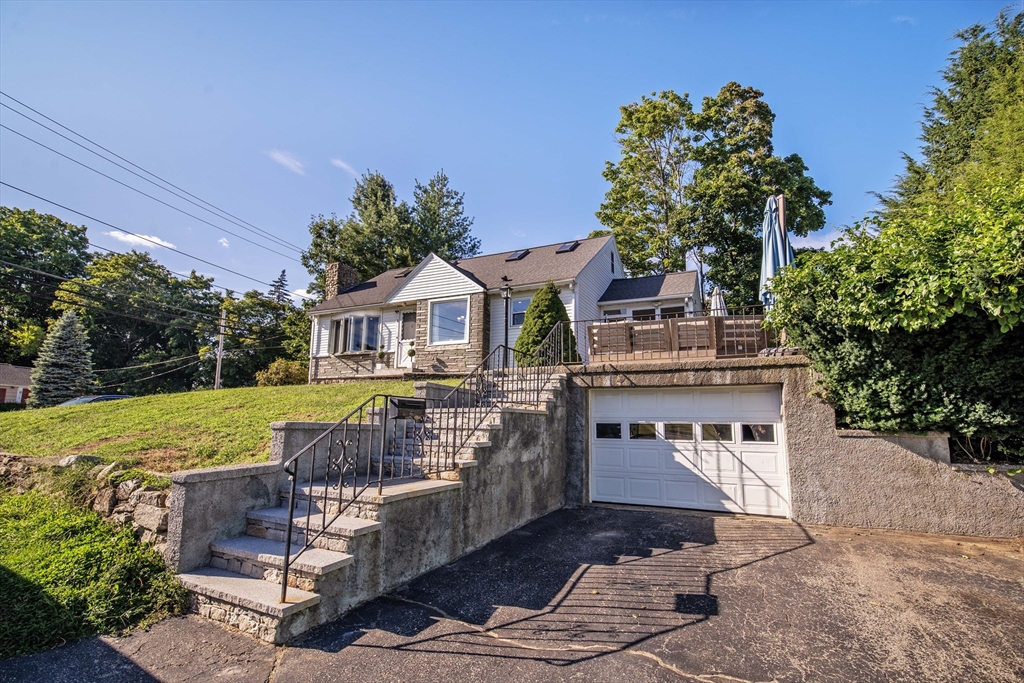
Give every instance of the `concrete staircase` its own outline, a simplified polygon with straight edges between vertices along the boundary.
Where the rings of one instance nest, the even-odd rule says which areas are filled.
[[[289,486],[281,485],[279,506],[248,511],[246,534],[210,543],[210,565],[177,576],[192,594],[198,614],[232,626],[266,641],[281,643],[317,625],[337,618],[352,608],[436,566],[455,559],[441,553],[435,562],[427,534],[460,532],[435,523],[436,529],[412,529],[413,519],[425,519],[436,510],[454,509],[453,496],[461,496],[465,478],[500,436],[506,416],[516,412],[546,416],[561,390],[563,380],[557,378],[543,395],[540,405],[496,408],[489,421],[480,426],[457,453],[453,468],[430,479],[416,476],[416,465],[430,420],[441,416],[428,414],[427,425],[411,423],[396,431],[384,460],[384,467],[400,467],[414,476],[386,482],[379,495],[375,483],[346,508],[341,516],[331,521],[339,507],[338,481],[297,483],[291,555],[300,552],[307,528],[311,536],[321,531],[326,520],[330,526],[290,565],[286,603],[279,601],[288,517]],[[406,549],[397,546],[403,557],[384,541],[385,530],[395,539],[405,536]],[[343,491],[345,503],[351,501],[352,489],[350,481]],[[412,504],[419,506],[413,515]]]

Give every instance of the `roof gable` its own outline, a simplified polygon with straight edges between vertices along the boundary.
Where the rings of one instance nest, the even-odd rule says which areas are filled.
[[[486,287],[470,274],[431,253],[404,278],[402,284],[398,287],[385,299],[385,303],[395,303],[447,296],[455,296],[483,291]]]
[[[696,291],[697,279],[697,271],[684,271],[680,272],[637,278],[622,278],[613,280],[599,300],[601,304],[636,300],[693,297]]]

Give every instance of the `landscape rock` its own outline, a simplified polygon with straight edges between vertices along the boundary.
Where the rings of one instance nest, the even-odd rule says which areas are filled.
[[[166,509],[152,505],[141,503],[135,508],[133,516],[134,521],[138,526],[151,531],[162,532],[167,530],[168,513]]]
[[[140,492],[139,499],[139,503],[160,507],[164,507],[166,502],[167,495],[165,491],[147,491],[149,490]]]
[[[98,480],[104,480],[113,473],[120,467],[120,463],[114,462],[109,464],[104,467],[96,474],[95,478]]]
[[[97,456],[76,454],[67,456],[58,461],[57,466],[62,467],[69,467],[80,464],[98,464],[102,463],[102,459]]]
[[[93,510],[104,516],[108,516],[112,514],[117,504],[116,495],[114,489],[110,488],[101,489],[93,502]]]
[[[131,495],[142,483],[143,479],[131,479],[120,483],[117,489],[117,494],[118,500],[125,501],[129,500]]]
[[[110,520],[116,524],[126,524],[131,523],[132,519],[132,513],[128,512],[116,512],[111,516]]]

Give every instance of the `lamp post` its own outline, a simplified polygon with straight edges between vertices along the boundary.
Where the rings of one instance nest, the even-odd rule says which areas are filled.
[[[509,316],[510,305],[512,290],[511,285],[507,284],[500,289],[503,300],[504,308],[504,341],[503,362],[503,367],[507,367],[508,363],[508,358]]]

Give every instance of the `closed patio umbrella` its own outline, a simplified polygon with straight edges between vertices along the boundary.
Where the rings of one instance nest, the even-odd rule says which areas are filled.
[[[709,313],[712,316],[725,316],[728,314],[724,297],[717,285],[712,292],[708,303]]]
[[[787,237],[784,221],[784,196],[769,197],[766,205],[762,229],[763,237],[763,251],[759,292],[759,297],[763,302],[766,309],[770,309],[775,302],[775,297],[767,291],[768,283],[781,268],[792,263],[794,259],[794,253]]]

